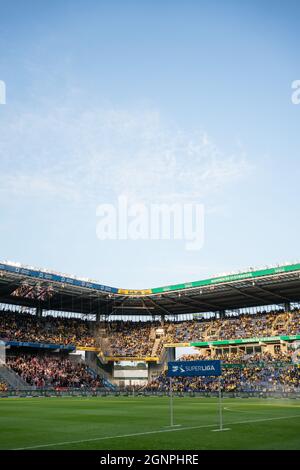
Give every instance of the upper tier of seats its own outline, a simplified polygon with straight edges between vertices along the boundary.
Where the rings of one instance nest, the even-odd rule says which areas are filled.
[[[61,318],[49,316],[39,317],[26,313],[4,311],[0,312],[0,339],[21,342],[28,342],[49,343],[65,345],[75,345],[83,347],[93,347],[101,345],[103,352],[109,356],[148,356],[159,355],[164,344],[169,343],[239,339],[257,337],[300,334],[300,310],[295,310],[291,312],[277,312],[242,315],[238,317],[227,317],[223,319],[197,320],[174,322],[140,322],[116,321],[98,325],[94,322],[90,322],[78,319]],[[156,332],[158,328],[163,331],[163,335],[158,337]]]
[[[95,346],[95,325],[89,322],[83,320],[77,319],[60,318],[51,316],[41,317],[37,317],[28,313],[12,312],[3,310],[0,314],[0,339],[12,341],[61,344],[66,345],[70,344],[88,347]]]
[[[165,342],[179,342],[208,341],[238,339],[283,335],[294,335],[300,333],[300,311],[296,310],[292,312],[277,312],[242,315],[238,317],[230,317],[222,319],[217,319],[197,321],[189,321],[169,324],[167,331]]]

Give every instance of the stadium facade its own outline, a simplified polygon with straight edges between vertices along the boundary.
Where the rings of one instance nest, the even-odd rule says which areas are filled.
[[[167,362],[176,358],[176,351],[180,348],[196,348],[197,354],[204,358],[222,356],[226,363],[229,356],[239,361],[240,369],[245,366],[245,357],[257,355],[259,361],[281,359],[290,367],[292,355],[300,339],[300,317],[298,306],[300,299],[300,264],[292,264],[215,277],[203,280],[149,289],[134,290],[106,286],[90,280],[6,262],[0,264],[0,301],[2,308],[0,315],[0,341],[8,361],[2,361],[0,375],[12,388],[37,387],[25,365],[29,360],[38,371],[46,363],[49,369],[58,367],[59,361],[64,360],[64,374],[77,377],[78,383],[85,387],[103,386],[113,389],[115,385],[145,385],[163,386],[163,375]],[[299,379],[293,372],[289,379],[295,385]],[[26,381],[19,380],[18,375],[24,377],[24,369],[29,375]],[[83,361],[74,355],[80,351],[85,355]],[[57,380],[56,384],[69,386],[69,382]],[[248,316],[242,315],[242,310],[248,312]],[[129,318],[141,321],[128,322]],[[277,371],[278,381],[283,380]]]

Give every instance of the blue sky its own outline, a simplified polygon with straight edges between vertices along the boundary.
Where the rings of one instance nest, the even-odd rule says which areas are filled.
[[[93,1],[0,1],[0,80],[6,81],[7,105],[0,105],[0,258],[93,278],[117,287],[143,288],[204,278],[213,274],[299,259],[299,235],[300,226],[298,185],[300,173],[300,107],[291,103],[291,83],[300,77],[299,49],[300,29],[300,4],[296,1],[155,1]],[[96,236],[96,208],[98,204],[115,202],[119,194],[127,194],[134,202],[189,201],[205,205],[205,243],[200,251],[186,251],[183,241],[99,241]]]

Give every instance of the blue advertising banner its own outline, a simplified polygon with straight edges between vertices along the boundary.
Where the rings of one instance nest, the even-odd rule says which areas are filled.
[[[118,289],[113,287],[98,284],[93,282],[89,282],[78,279],[66,277],[62,276],[58,274],[48,273],[27,268],[13,266],[4,264],[0,264],[0,270],[10,272],[17,274],[28,276],[44,280],[58,282],[72,285],[76,286],[89,288],[107,292],[118,293]]]
[[[8,341],[4,341],[0,343],[1,345],[2,343],[7,346],[20,347],[25,347],[43,349],[49,349],[75,351],[76,347],[72,345],[60,345],[52,344],[38,343],[26,342]]]
[[[196,360],[194,361],[176,361],[168,363],[168,377],[187,377],[210,376],[220,376],[222,372],[221,371],[221,360]]]

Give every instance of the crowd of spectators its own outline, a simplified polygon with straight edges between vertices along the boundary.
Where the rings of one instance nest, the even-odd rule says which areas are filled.
[[[300,333],[300,314],[298,310],[291,312],[278,311],[269,313],[263,312],[255,314],[247,314],[236,317],[228,317],[221,319],[212,318],[212,319],[195,320],[174,322],[166,322],[163,324],[156,322],[129,322],[122,321],[108,322],[106,327],[107,335],[109,340],[110,348],[108,355],[119,356],[142,356],[151,355],[154,343],[153,330],[161,326],[165,331],[157,350],[158,355],[161,352],[163,344],[172,343],[182,343],[196,341],[208,341],[250,338],[283,335],[292,335]]]
[[[271,363],[283,363],[288,364],[292,362],[293,351],[291,350],[263,351],[259,352],[246,353],[244,350],[240,350],[233,352],[229,352],[218,354],[213,355],[211,351],[205,350],[205,352],[194,353],[181,356],[180,360],[186,361],[191,360],[209,360],[214,359],[221,360],[223,364],[238,364]]]
[[[46,356],[24,355],[17,356],[8,358],[7,365],[30,385],[36,388],[53,388],[57,389],[64,388],[99,388],[103,386],[101,378],[92,374],[84,364],[74,363],[68,358]]]
[[[232,354],[225,354],[216,358],[222,360],[223,367],[221,379],[221,386],[223,391],[228,392],[289,392],[300,391],[300,369],[299,365],[292,363],[292,352],[279,352],[274,354],[268,353],[256,353],[251,355],[242,353]],[[219,384],[215,377],[177,377],[173,379],[173,390],[179,392],[191,392],[195,391],[212,392],[218,390]],[[169,388],[169,380],[166,371],[147,385],[147,390],[152,391],[167,391]],[[192,355],[182,356],[179,360],[209,359],[210,355]]]
[[[187,321],[169,324],[165,342],[180,342],[203,341],[225,340],[257,337],[261,337],[283,335],[294,335],[300,333],[300,313],[298,309],[291,312],[281,311],[277,312],[250,314],[241,315],[237,317],[227,317],[222,319],[198,320]]]
[[[49,343],[65,345],[70,344],[86,347],[95,346],[95,328],[87,321],[79,319],[48,316],[42,317],[38,317],[29,313],[13,312],[6,310],[0,312],[0,339],[9,341],[28,342]]]
[[[170,343],[240,339],[256,337],[300,334],[300,310],[295,310],[291,312],[278,311],[274,312],[263,312],[230,317],[173,322],[152,322],[114,321],[105,323],[106,346],[103,351],[108,356],[151,356],[156,338],[155,332],[156,328],[163,328],[164,334],[156,349],[156,355],[162,351],[163,344]],[[95,323],[80,319],[48,316],[39,317],[28,313],[5,311],[0,311],[0,339],[21,342],[28,342],[51,343],[65,345],[75,345],[85,347],[94,347],[98,345],[98,328]]]
[[[118,321],[107,323],[107,331],[110,341],[110,349],[109,354],[113,356],[150,356],[151,354],[155,338],[155,333],[152,337],[154,327],[157,327],[161,324],[157,322],[140,322]]]

